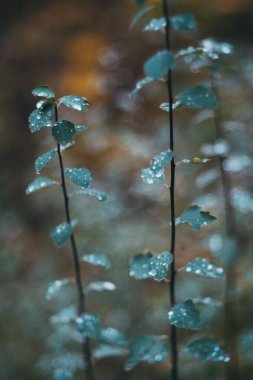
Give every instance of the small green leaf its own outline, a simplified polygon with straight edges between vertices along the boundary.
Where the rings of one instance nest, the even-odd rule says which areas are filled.
[[[216,109],[218,106],[218,101],[214,94],[209,91],[205,86],[199,85],[185,91],[179,95],[179,99],[185,106],[186,107],[192,109]]]
[[[183,159],[179,162],[181,163],[188,164],[201,164],[209,162],[211,160],[208,158],[201,158],[195,157],[192,159]]]
[[[188,13],[184,14],[182,14],[172,17],[171,22],[174,29],[178,31],[192,31],[196,29],[197,25],[196,21],[192,14]]]
[[[102,202],[106,201],[107,200],[107,196],[104,192],[94,189],[83,189],[75,192],[75,194],[80,194],[89,196],[94,197],[98,200]]]
[[[154,79],[150,77],[145,77],[145,78],[137,82],[135,86],[134,90],[131,91],[130,96],[131,97],[135,97],[140,90],[145,86],[150,83],[154,81]]]
[[[96,266],[101,266],[107,269],[110,269],[111,267],[111,263],[107,257],[106,255],[99,253],[93,253],[91,254],[83,255],[82,258],[82,260]]]
[[[217,219],[208,212],[201,211],[201,209],[199,206],[193,205],[194,206],[190,206],[187,210],[186,209],[178,219],[177,217],[177,223],[187,223],[191,226],[193,230],[200,230],[202,226],[204,226],[211,223]]]
[[[175,66],[175,62],[172,53],[166,50],[157,53],[145,62],[144,67],[145,74],[149,77],[153,78],[154,79],[159,79],[165,76],[168,72],[168,70]]]
[[[70,95],[68,96],[64,96],[59,99],[59,104],[63,104],[68,107],[72,109],[74,109],[78,111],[88,111],[90,103],[90,101],[83,97]]]
[[[108,291],[112,291],[116,289],[116,285],[111,282],[107,281],[96,281],[98,282],[93,282],[89,284],[85,290],[87,292],[93,291],[100,292],[107,290]]]
[[[54,138],[58,144],[67,144],[72,142],[76,131],[75,125],[69,121],[65,120],[60,120],[54,124],[52,130],[52,134]]]
[[[94,349],[93,354],[93,358],[96,360],[103,359],[109,357],[113,357],[122,356],[126,355],[127,352],[125,348],[112,346],[105,345],[101,345]]]
[[[72,234],[73,233],[73,229],[71,224],[67,223],[63,223],[59,225],[52,229],[51,234],[50,234],[53,241],[57,247],[60,247],[64,245],[68,240]]]
[[[35,169],[38,175],[42,169],[55,157],[56,151],[54,148],[53,150],[52,150],[41,155],[36,159],[35,164]]]
[[[122,346],[126,346],[128,342],[124,334],[118,330],[111,327],[107,327],[109,328],[102,329],[100,333],[100,342],[105,344]]]
[[[47,105],[42,109],[36,109],[30,114],[29,119],[29,127],[32,133],[39,131],[41,128],[46,127],[51,127],[53,124],[52,119],[53,109],[51,105]]]
[[[138,22],[143,18],[143,16],[147,14],[154,6],[152,5],[148,6],[145,6],[138,11],[134,16],[132,19],[132,20],[130,24],[130,28],[131,28]]]
[[[172,110],[176,110],[180,109],[184,107],[184,105],[181,101],[177,100],[174,102],[173,102],[172,106]],[[159,108],[166,112],[170,112],[170,108],[169,103],[162,103]]]
[[[40,176],[39,176],[30,184],[28,186],[26,190],[26,194],[29,194],[33,192],[49,186],[57,184],[57,182],[46,177]]]
[[[168,150],[158,154],[153,157],[149,168],[143,169],[141,173],[141,177],[145,183],[152,184],[156,183],[160,184],[164,184],[165,180],[164,167],[170,163],[173,157],[173,152],[169,150]]]
[[[186,346],[187,351],[199,359],[205,361],[226,362],[230,362],[230,359],[224,347],[223,347],[215,340],[210,338],[204,337],[205,338],[200,338],[196,340],[195,340]]]
[[[46,299],[49,300],[50,300],[56,297],[60,291],[62,287],[70,283],[71,282],[70,279],[66,278],[60,280],[56,280],[52,282],[50,282],[46,292]]]
[[[76,326],[77,330],[88,337],[99,337],[101,328],[101,324],[100,319],[99,317],[93,314],[90,314],[86,313],[76,319]]]
[[[129,354],[127,360],[125,364],[125,370],[127,371],[131,370],[140,362],[144,362],[152,364],[166,361],[169,355],[168,350],[165,344],[159,336],[142,336],[133,340],[130,345],[129,350]]]
[[[150,269],[149,264],[149,260],[153,257],[152,253],[149,252],[144,254],[139,254],[130,259],[130,270],[129,274],[136,279],[139,280],[150,278],[150,274],[149,273]]]
[[[163,17],[156,19],[158,18],[151,19],[149,23],[145,26],[143,30],[146,31],[159,31],[164,29],[166,25],[166,21],[164,17]]]
[[[88,188],[90,185],[92,181],[92,179],[91,174],[89,170],[85,168],[66,168],[64,171],[65,174],[68,179],[74,184],[81,187],[82,188]]]
[[[167,275],[169,263],[170,265],[173,261],[173,255],[169,252],[164,252],[157,254],[153,255],[153,257],[149,259],[148,263],[149,269],[149,276],[153,278],[157,281],[161,281],[165,279]]]
[[[46,86],[39,86],[32,91],[32,95],[36,97],[41,97],[49,99],[51,98],[55,98],[55,94],[53,90],[50,87]]]
[[[189,329],[200,329],[201,327],[200,313],[199,312],[194,305],[193,301],[190,298],[182,303],[178,304],[171,308],[171,309],[168,314],[168,317],[170,324],[174,325],[177,327]]]
[[[214,266],[209,260],[202,258],[195,258],[189,263],[185,266],[186,273],[187,272],[188,272],[196,274],[204,277],[225,279],[225,277],[223,268]]]

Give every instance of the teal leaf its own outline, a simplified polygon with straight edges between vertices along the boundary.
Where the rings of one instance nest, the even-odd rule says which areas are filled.
[[[111,263],[107,257],[106,255],[99,253],[93,253],[85,255],[82,256],[82,260],[96,266],[101,266],[105,268],[106,269],[110,269],[111,267]]]
[[[153,257],[152,253],[149,252],[144,254],[139,254],[130,259],[130,270],[129,274],[136,279],[139,280],[150,278],[150,274],[149,273],[150,269],[149,264],[149,260]]]
[[[81,188],[85,188],[89,187],[92,181],[92,179],[91,174],[89,170],[85,168],[66,168],[64,171],[65,174],[68,179],[74,184],[81,187]]]
[[[100,342],[106,344],[111,345],[126,346],[128,342],[124,334],[120,331],[114,328],[110,327],[104,329],[102,329],[100,333]]]
[[[53,150],[52,150],[41,155],[36,159],[35,164],[35,169],[38,175],[42,169],[55,157],[56,151],[54,148]]]
[[[181,101],[177,100],[174,102],[173,102],[172,106],[172,110],[176,110],[180,109],[184,107],[184,105]],[[166,112],[170,112],[170,107],[169,103],[162,103],[159,108]]]
[[[173,157],[173,152],[169,150],[168,150],[158,154],[153,157],[150,165],[149,168],[143,169],[141,173],[141,177],[144,182],[150,184],[164,184],[165,180],[164,167],[170,163]]]
[[[52,229],[51,234],[50,234],[53,241],[56,246],[59,247],[63,246],[68,240],[72,234],[73,233],[73,229],[70,223],[63,223],[59,225]]]
[[[171,22],[174,29],[178,31],[192,31],[196,29],[197,25],[196,21],[192,14],[188,13],[184,14],[182,14],[172,17]]]
[[[93,314],[89,314],[87,313],[80,316],[76,319],[76,326],[77,330],[83,334],[88,337],[99,337],[101,328],[101,324],[100,319],[99,317]]]
[[[185,91],[179,95],[179,99],[185,106],[186,107],[192,109],[216,109],[218,106],[218,101],[215,95],[209,91],[206,87],[201,85],[197,85],[197,86]]]
[[[209,260],[202,258],[195,258],[185,266],[186,273],[187,272],[188,272],[196,274],[204,277],[225,279],[225,277],[223,268],[214,266]]]
[[[172,53],[166,50],[157,53],[147,60],[144,65],[144,70],[146,75],[154,79],[159,79],[165,76],[168,72],[168,70],[175,66],[175,62]]]
[[[149,276],[153,278],[157,281],[161,281],[165,279],[167,275],[169,263],[170,265],[173,261],[173,255],[169,252],[164,252],[157,254],[153,255],[153,257],[149,259],[148,263],[149,269]]]
[[[70,279],[66,278],[60,280],[56,280],[52,282],[50,282],[46,292],[46,298],[47,300],[51,300],[57,296],[62,288],[64,286],[70,283],[71,282]]]
[[[50,317],[50,322],[53,324],[66,324],[70,322],[74,322],[77,316],[76,307],[72,305],[61,309],[60,310],[59,312],[55,314]]]
[[[195,357],[201,360],[206,361],[224,362],[228,362],[231,360],[230,359],[224,347],[223,347],[215,340],[210,338],[204,337],[205,338],[200,338],[191,342],[191,343],[186,346],[186,350],[190,353]]]
[[[67,144],[72,142],[76,131],[75,126],[74,124],[69,121],[65,120],[60,120],[54,124],[52,130],[52,134],[54,138],[58,144]]]
[[[172,307],[168,314],[168,317],[170,324],[177,326],[175,327],[190,329],[200,329],[201,327],[201,323],[200,314],[198,310],[196,308],[192,300],[188,299],[182,303],[176,305]]]
[[[216,217],[213,216],[208,212],[201,211],[201,209],[199,206],[193,205],[183,212],[179,218],[177,218],[177,223],[187,223],[191,226],[193,230],[200,230],[202,226],[208,225],[209,224],[216,220]]]
[[[40,176],[33,181],[33,182],[29,184],[26,190],[26,194],[29,194],[36,191],[46,187],[51,186],[59,183],[53,180],[46,177]]]
[[[150,77],[145,77],[144,79],[140,80],[136,83],[135,88],[131,91],[130,96],[131,97],[135,97],[140,90],[145,86],[150,83],[154,81],[154,79]]]
[[[106,201],[107,200],[107,196],[106,193],[103,192],[95,189],[83,189],[75,192],[75,194],[87,195],[88,196],[94,197],[98,200],[102,202]]]
[[[124,356],[127,352],[125,348],[121,347],[110,346],[106,345],[101,345],[94,349],[93,354],[93,358],[96,360],[102,359],[110,357]]]
[[[51,127],[53,123],[52,120],[53,109],[51,105],[48,105],[42,109],[36,109],[30,114],[29,119],[29,127],[32,133],[39,131],[41,128],[46,127]]]
[[[93,282],[89,284],[85,290],[87,292],[93,291],[100,292],[107,290],[108,291],[112,291],[116,289],[116,285],[111,282],[107,281],[96,281],[98,282]]]
[[[166,21],[164,17],[163,17],[156,19],[158,18],[151,19],[149,23],[145,26],[143,30],[146,31],[159,31],[164,29],[166,25]]]
[[[50,87],[46,86],[39,86],[32,91],[32,95],[36,97],[41,97],[49,99],[54,98],[55,98],[55,94],[53,90]]]
[[[130,28],[131,28],[145,16],[154,6],[150,5],[151,6],[145,6],[140,9],[134,16],[132,19],[131,23],[130,24]]]
[[[68,95],[70,96],[64,96],[59,99],[59,104],[63,104],[68,107],[75,110],[80,111],[88,111],[88,110],[90,103],[86,98],[78,96]]]
[[[169,355],[168,350],[166,346],[161,337],[157,336],[142,336],[133,340],[130,345],[129,350],[129,354],[127,360],[125,364],[125,370],[127,371],[131,370],[140,362],[144,362],[152,364],[166,361]]]
[[[75,125],[75,127],[76,133],[88,131],[86,130],[90,129],[86,126],[80,125]]]

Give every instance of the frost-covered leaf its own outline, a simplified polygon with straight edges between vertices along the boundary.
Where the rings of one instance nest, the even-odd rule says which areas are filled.
[[[60,280],[56,280],[52,282],[50,282],[46,292],[46,299],[49,300],[50,300],[56,297],[59,293],[63,286],[64,286],[70,283],[71,281],[70,279],[66,278]]]
[[[107,281],[96,281],[98,282],[93,282],[89,284],[85,290],[87,292],[92,291],[101,292],[106,290],[108,291],[112,291],[116,289],[116,287],[114,283]]]
[[[29,119],[29,127],[32,133],[39,131],[41,128],[46,127],[51,127],[53,124],[52,119],[53,109],[51,105],[50,104],[41,109],[36,109],[30,114]]]
[[[38,175],[40,171],[55,157],[56,151],[54,148],[53,150],[52,150],[41,155],[36,159],[35,164],[35,169]]]
[[[41,97],[49,99],[51,98],[55,98],[55,94],[53,90],[50,87],[46,86],[43,85],[36,88],[32,91],[32,95],[36,97]]]
[[[191,31],[195,30],[197,26],[196,21],[192,14],[188,13],[184,14],[182,14],[172,17],[171,21],[172,25],[175,30],[187,31]]]
[[[54,138],[58,144],[67,144],[72,142],[75,134],[76,132],[75,125],[71,122],[67,120],[60,120],[54,124],[52,130],[52,134]]]
[[[151,19],[147,25],[145,26],[143,30],[146,31],[157,31],[162,30],[164,29],[166,25],[166,21],[164,17],[160,17],[159,19],[155,18]]]
[[[150,6],[145,6],[140,9],[134,16],[132,19],[132,20],[130,24],[130,28],[132,27],[143,18],[143,16],[147,14],[154,6],[152,5],[148,5]]]
[[[167,360],[169,354],[166,346],[161,337],[157,336],[142,336],[133,340],[130,345],[129,350],[129,354],[127,360],[125,364],[125,370],[127,371],[131,370],[140,362],[146,362],[152,364],[165,361]]]
[[[92,181],[92,179],[91,174],[89,170],[85,168],[66,168],[64,171],[65,174],[68,179],[74,184],[83,188],[88,188],[90,185]]]
[[[217,99],[214,94],[209,91],[206,87],[201,85],[197,85],[197,86],[183,92],[179,95],[179,99],[185,106],[186,107],[192,109],[204,109],[206,108],[211,109],[215,109],[218,107],[218,103]]]
[[[101,328],[101,324],[100,319],[97,315],[91,314],[86,313],[76,319],[76,326],[77,330],[88,337],[99,337]]]
[[[201,209],[199,206],[193,205],[183,212],[179,218],[177,218],[177,223],[187,223],[191,226],[193,230],[200,230],[202,226],[204,226],[211,223],[217,218],[213,216],[208,212],[201,211]]]
[[[170,163],[173,157],[173,152],[169,150],[168,150],[158,154],[153,157],[150,165],[149,168],[143,169],[141,173],[141,177],[145,183],[152,184],[158,183],[159,184],[164,184],[165,180],[164,169],[164,167]]]
[[[96,361],[97,360],[109,357],[113,357],[122,356],[126,355],[127,352],[125,348],[121,347],[111,346],[105,345],[101,345],[94,349],[93,353],[93,357]]]
[[[50,318],[50,322],[54,324],[67,324],[67,323],[75,321],[77,314],[76,307],[72,305],[71,306],[61,309],[58,313],[51,316]]]
[[[77,194],[81,194],[89,196],[94,197],[98,200],[102,202],[106,201],[107,200],[107,196],[106,193],[103,192],[95,189],[81,189],[83,190],[79,190],[73,193]]]
[[[111,263],[107,257],[106,255],[99,253],[90,253],[92,254],[87,254],[82,256],[82,260],[96,266],[101,266],[107,269],[110,269],[111,267]]]
[[[111,345],[126,346],[128,342],[124,334],[120,331],[111,327],[107,327],[109,328],[102,329],[100,333],[100,342],[106,344]]]
[[[78,96],[68,95],[69,96],[64,96],[59,99],[59,104],[63,104],[68,107],[72,109],[74,109],[78,111],[88,111],[88,110],[90,103],[86,98]]]
[[[211,160],[208,158],[203,158],[195,157],[192,159],[183,159],[179,162],[181,163],[188,164],[201,164],[209,162]]]
[[[205,361],[227,362],[230,360],[230,359],[224,347],[223,347],[215,340],[210,338],[204,337],[205,338],[200,338],[191,342],[191,343],[186,346],[187,351],[199,359]]]
[[[129,274],[136,279],[139,280],[150,278],[150,274],[149,273],[150,269],[149,264],[149,260],[153,257],[152,253],[149,252],[144,254],[139,254],[130,259],[130,270]]]
[[[168,317],[170,324],[174,325],[177,327],[189,329],[200,329],[201,327],[201,323],[200,314],[199,312],[194,305],[193,301],[190,298],[182,303],[178,304],[171,308],[171,309],[168,314]]]
[[[146,85],[154,81],[154,79],[150,77],[146,77],[143,79],[138,81],[135,86],[134,90],[131,91],[130,96],[131,97],[135,97],[140,90]]]
[[[157,254],[153,255],[153,257],[149,259],[148,263],[149,269],[149,276],[153,278],[157,281],[161,281],[165,279],[167,275],[169,263],[170,265],[173,261],[173,255],[169,252],[164,252]]]
[[[187,272],[197,274],[204,277],[225,279],[225,276],[223,268],[214,266],[209,260],[202,258],[195,258],[185,266],[186,273]]]
[[[67,223],[63,223],[53,228],[50,235],[54,243],[57,247],[60,247],[64,245],[68,240],[72,234],[73,233],[73,229],[71,224]]]
[[[174,103],[173,101],[172,108],[172,110],[176,110],[180,109],[184,107],[184,105],[181,101],[177,100],[176,99]],[[159,108],[166,112],[170,112],[170,107],[169,103],[162,103]]]
[[[144,71],[147,76],[152,78],[154,79],[158,79],[164,77],[168,72],[168,70],[175,66],[175,61],[172,53],[166,50],[162,51],[160,51],[147,60],[144,65]]]
[[[53,180],[46,177],[40,176],[33,181],[33,182],[29,184],[26,190],[26,194],[29,194],[36,191],[49,186],[57,184],[57,182]]]

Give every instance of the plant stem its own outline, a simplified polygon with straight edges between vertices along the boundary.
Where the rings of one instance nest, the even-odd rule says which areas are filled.
[[[237,336],[237,316],[235,304],[236,280],[236,272],[233,264],[230,264],[226,269],[225,291],[224,300],[224,332],[225,344],[228,348],[231,360],[226,366],[226,380],[240,380],[238,357]],[[224,154],[218,156],[222,188],[225,212],[225,234],[227,238],[237,236],[236,216],[233,208],[230,203],[232,188],[232,186],[229,175],[225,170],[223,164],[225,160]],[[222,126],[221,104],[219,92],[219,81],[217,76],[213,72],[212,67],[210,70],[210,78],[212,90],[219,102],[219,106],[214,113],[214,121],[216,133],[216,139],[224,139],[224,132]]]
[[[169,286],[169,290],[171,307],[175,306],[175,282],[176,278],[175,263],[175,249],[176,235],[175,212],[175,161],[173,156],[170,166],[171,177],[170,182],[170,214],[171,236],[171,240],[170,251],[173,256],[173,261],[171,265],[170,281]],[[177,329],[173,324],[171,327],[170,341],[171,349],[171,380],[178,380],[178,361],[177,338]],[[174,134],[173,111],[173,95],[172,74],[172,70],[168,69],[167,85],[169,104],[169,120],[170,142],[170,149],[174,154]],[[168,0],[163,0],[163,13],[166,21],[165,34],[165,40],[166,48],[169,52],[171,48],[170,35],[170,28],[169,9]]]
[[[85,301],[85,295],[83,290],[82,281],[78,251],[74,235],[74,232],[71,233],[70,240],[72,251],[72,255],[74,263],[75,277],[77,291],[78,297],[78,315],[80,316],[86,312]],[[64,170],[64,166],[62,157],[60,143],[57,144],[57,149],[60,167],[61,177],[61,183],[63,194],[66,220],[68,224],[71,224],[71,221],[69,205],[69,198],[66,185]],[[82,348],[84,360],[85,370],[85,374],[86,380],[94,380],[93,368],[91,354],[90,342],[88,337],[84,337],[82,344]],[[55,105],[55,121],[58,122],[58,109]]]

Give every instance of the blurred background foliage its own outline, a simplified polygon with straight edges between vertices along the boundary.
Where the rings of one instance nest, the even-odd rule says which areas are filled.
[[[88,126],[90,130],[80,136],[71,152],[65,152],[66,164],[89,167],[93,174],[95,186],[104,190],[110,195],[106,204],[80,197],[72,201],[72,214],[78,218],[77,237],[81,254],[98,251],[109,254],[114,268],[108,271],[83,264],[83,271],[86,285],[92,280],[111,280],[118,288],[113,292],[93,293],[88,296],[88,310],[101,315],[104,326],[112,326],[123,331],[130,337],[139,334],[168,334],[167,312],[169,308],[167,285],[155,283],[151,280],[139,282],[128,276],[128,258],[147,249],[157,252],[168,249],[169,240],[168,191],[159,185],[148,186],[140,180],[140,169],[147,166],[152,156],[168,147],[169,138],[167,114],[159,110],[159,103],[167,101],[165,85],[157,84],[148,86],[134,99],[129,98],[129,92],[134,88],[135,82],[143,77],[142,64],[154,51],[163,48],[163,39],[160,34],[141,33],[145,20],[129,30],[130,21],[137,8],[132,0],[45,0],[1,1],[0,74],[1,81],[0,100],[1,208],[1,299],[0,308],[1,330],[1,380],[50,378],[42,365],[45,358],[57,345],[56,330],[49,321],[51,315],[75,302],[75,290],[67,286],[53,302],[46,301],[45,292],[49,282],[60,278],[73,276],[72,263],[69,247],[58,250],[53,246],[49,236],[50,229],[64,219],[62,199],[53,187],[30,196],[25,196],[25,188],[34,177],[33,160],[54,145],[47,128],[34,135],[29,132],[27,119],[34,106],[31,90],[38,85],[46,84],[54,88],[58,97],[67,94],[75,94],[87,97],[93,102],[90,111],[80,116],[66,108],[62,109],[60,116]],[[253,370],[253,339],[252,312],[253,308],[252,229],[253,196],[252,191],[252,141],[253,53],[252,49],[253,9],[252,0],[181,0],[172,12],[192,12],[197,19],[198,27],[196,33],[173,35],[173,50],[193,45],[203,38],[213,38],[235,44],[235,54],[227,61],[222,73],[221,99],[225,133],[231,148],[231,154],[237,157],[229,172],[234,186],[233,201],[237,214],[239,248],[238,277],[238,303],[240,336],[244,336],[240,361],[243,378],[249,378]],[[223,231],[222,193],[218,179],[205,188],[195,185],[195,179],[203,172],[218,166],[215,158],[205,165],[179,166],[176,180],[177,216],[195,199],[219,218],[216,223],[200,232],[194,233],[184,226],[178,228],[176,265],[179,269],[194,257],[212,257],[210,252],[202,242],[210,233],[217,234]],[[176,113],[176,160],[200,156],[203,143],[214,143],[215,137],[213,120],[195,111],[183,110]],[[100,360],[96,365],[97,379],[166,379],[168,371],[168,363],[153,366],[142,364],[130,373],[124,373],[122,358]],[[222,282],[186,275],[182,272],[178,275],[177,301],[190,297],[212,297],[222,302]],[[223,379],[224,364],[204,364],[182,353],[180,361],[183,379]],[[175,93],[209,78],[205,69],[190,72],[186,65],[180,64],[174,75]],[[211,326],[211,331],[222,340],[222,313],[219,309],[206,312],[207,324]],[[56,161],[45,170],[46,175],[58,175],[58,166]],[[193,333],[179,331],[181,342],[188,339]],[[80,349],[77,342],[73,348]]]

